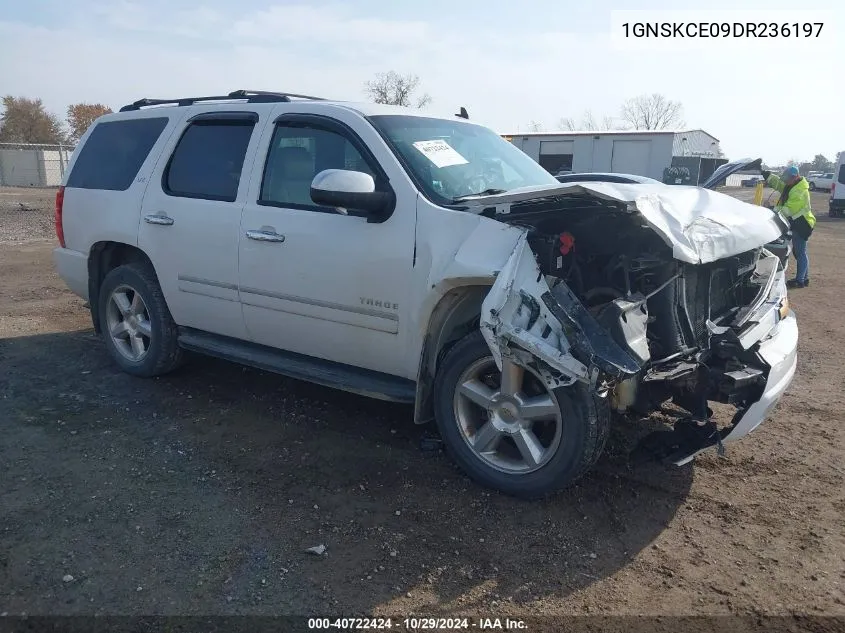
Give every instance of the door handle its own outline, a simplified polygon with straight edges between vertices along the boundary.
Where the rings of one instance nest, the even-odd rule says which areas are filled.
[[[174,224],[174,220],[166,215],[164,214],[151,214],[144,217],[145,222],[152,224],[158,225],[169,226]]]
[[[285,242],[285,236],[272,231],[260,230],[248,230],[246,233],[246,237],[253,240],[269,242]]]

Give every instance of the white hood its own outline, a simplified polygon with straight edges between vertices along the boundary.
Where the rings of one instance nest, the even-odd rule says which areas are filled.
[[[476,212],[495,206],[498,213],[511,213],[511,207],[517,203],[535,199],[587,194],[598,198],[626,203],[631,212],[639,212],[647,223],[672,248],[675,259],[694,264],[710,262],[751,250],[778,239],[783,231],[772,211],[763,207],[749,204],[715,191],[694,187],[657,184],[626,184],[591,182],[578,184],[574,183],[515,189],[502,194],[465,198],[462,202]]]

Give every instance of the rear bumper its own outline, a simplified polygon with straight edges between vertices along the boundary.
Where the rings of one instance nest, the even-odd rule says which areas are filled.
[[[833,198],[829,200],[829,209],[840,210],[845,209],[845,198]]]
[[[788,314],[775,328],[770,337],[762,341],[759,345],[758,353],[770,368],[764,390],[760,399],[749,406],[741,416],[727,435],[723,438],[723,442],[731,442],[740,439],[752,431],[764,421],[793,380],[797,365],[797,352],[798,334],[797,319],[791,309]]]
[[[89,301],[88,292],[88,259],[86,254],[80,252],[65,248],[58,247],[53,250],[53,260],[58,274],[66,284],[70,290],[85,300]]]

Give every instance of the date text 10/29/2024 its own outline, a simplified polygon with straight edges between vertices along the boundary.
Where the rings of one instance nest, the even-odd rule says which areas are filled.
[[[360,631],[365,630],[376,630],[427,631],[476,630],[483,631],[527,631],[527,625],[523,620],[508,618],[435,618],[417,617],[395,618],[308,618],[308,630]]]

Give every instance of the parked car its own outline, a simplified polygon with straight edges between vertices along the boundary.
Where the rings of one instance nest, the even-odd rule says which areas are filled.
[[[833,172],[827,173],[820,176],[810,177],[807,178],[810,190],[813,191],[819,190],[826,191],[830,191],[834,181],[834,174]]]
[[[783,265],[763,247],[785,229],[774,214],[717,192],[656,184],[596,182],[561,183],[518,149],[487,128],[456,116],[435,117],[404,108],[328,101],[287,94],[238,91],[228,95],[170,101],[145,98],[98,119],[82,137],[56,197],[56,268],[69,287],[89,303],[93,324],[118,368],[138,377],[160,376],[180,366],[186,349],[377,398],[414,404],[415,422],[435,421],[450,455],[475,481],[517,496],[538,497],[572,483],[595,463],[604,447],[613,411],[653,412],[670,399],[688,412],[677,426],[666,458],[680,465],[706,449],[743,438],[765,419],[794,377],[798,327],[788,303]],[[729,424],[717,427],[707,407],[710,400],[735,406],[737,413]]]
[[[835,180],[831,184],[829,203],[829,215],[832,217],[842,217],[845,212],[845,164],[842,157],[845,156],[845,152],[839,152],[839,158],[834,173],[836,176]]]
[[[626,183],[630,184],[635,183],[663,184],[660,181],[640,175],[615,173],[593,172],[582,172],[556,176],[557,180],[562,183],[573,182],[605,182]]]
[[[754,187],[763,180],[763,177],[754,176],[749,178],[741,180],[741,187]]]

